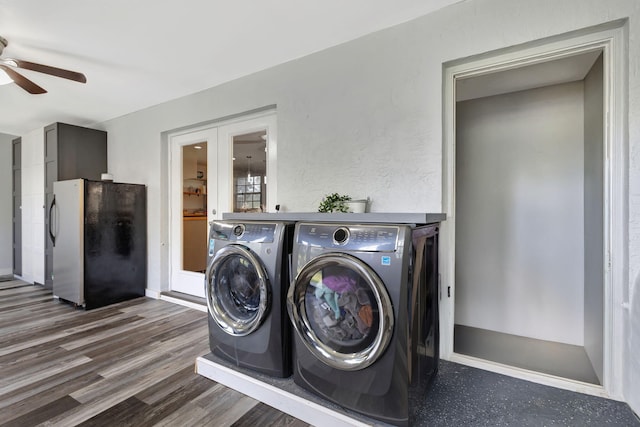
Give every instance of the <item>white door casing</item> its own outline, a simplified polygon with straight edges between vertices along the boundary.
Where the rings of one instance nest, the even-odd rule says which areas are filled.
[[[217,165],[220,154],[217,139],[217,128],[211,128],[172,136],[169,143],[170,151],[170,238],[170,290],[204,298],[204,277],[202,273],[184,270],[182,264],[183,206],[182,208],[183,190],[183,147],[192,144],[206,142],[207,146],[207,215],[209,221],[218,218],[218,214],[213,214],[213,209],[217,209],[219,196],[217,186],[218,180],[218,170]]]
[[[267,198],[265,206],[267,212],[274,211],[277,203],[277,171],[276,167],[277,149],[277,136],[276,115],[273,113],[260,115],[248,118],[242,121],[219,125],[218,135],[220,143],[228,147],[229,153],[227,164],[223,166],[229,171],[227,177],[231,178],[233,169],[232,163],[233,143],[233,137],[262,130],[266,130],[267,138],[266,142],[267,152],[266,174],[268,178],[267,187]],[[228,179],[228,187],[226,190],[229,194],[224,212],[231,212],[233,205],[232,197],[233,192],[231,179]]]
[[[538,43],[530,47],[504,53],[445,64],[443,79],[444,90],[443,97],[443,208],[447,214],[447,219],[441,226],[440,353],[442,358],[553,386],[622,400],[624,341],[623,309],[629,298],[626,276],[627,266],[626,250],[628,231],[626,220],[627,192],[627,174],[625,157],[627,152],[625,91],[626,87],[625,55],[626,49],[626,27],[619,22],[608,26],[572,37],[553,40],[543,44]],[[455,295],[455,200],[456,80],[549,61],[600,49],[604,55],[604,110],[605,118],[603,171],[605,183],[603,232],[604,236],[604,329],[604,365],[603,388],[499,365],[454,353],[453,342]]]
[[[183,195],[182,150],[184,146],[203,142],[207,142],[207,223],[222,218],[223,213],[232,211],[233,203],[233,185],[232,181],[233,163],[233,136],[266,129],[267,165],[268,186],[267,191],[267,210],[273,210],[277,202],[277,176],[276,172],[277,142],[276,114],[274,110],[270,110],[239,117],[214,124],[181,131],[169,135],[169,261],[169,290],[205,298],[204,274],[182,270],[182,232],[183,222],[182,199]],[[207,236],[209,231],[209,226],[207,226]]]

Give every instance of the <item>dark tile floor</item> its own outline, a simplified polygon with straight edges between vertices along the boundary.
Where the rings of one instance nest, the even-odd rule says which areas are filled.
[[[414,406],[415,410],[413,415],[414,425],[425,426],[623,426],[627,427],[640,426],[640,421],[626,403],[606,399],[572,392],[538,384],[450,362],[440,361],[439,371],[425,399]]]
[[[626,403],[568,391],[538,384],[467,366],[441,360],[438,372],[425,396],[411,396],[410,426],[456,427],[463,426],[543,426],[547,427],[564,426],[609,426],[640,427],[640,421]],[[272,378],[237,367],[208,353],[205,358],[243,373],[271,385],[376,427],[385,427],[389,425],[350,411],[310,393],[296,385],[292,378],[282,379]]]

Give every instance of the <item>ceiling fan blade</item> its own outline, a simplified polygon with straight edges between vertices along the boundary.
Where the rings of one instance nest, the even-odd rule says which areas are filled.
[[[28,92],[32,94],[40,94],[47,93],[47,91],[30,80],[8,67],[0,63],[0,69],[4,71],[16,84]]]
[[[86,83],[86,77],[84,74],[72,71],[59,68],[26,61],[14,59],[10,59],[10,61],[13,61],[17,67],[29,70],[51,75],[71,80],[82,83]]]

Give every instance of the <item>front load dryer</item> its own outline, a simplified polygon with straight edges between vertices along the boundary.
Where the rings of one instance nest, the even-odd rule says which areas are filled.
[[[296,384],[343,407],[391,424],[406,425],[410,424],[412,400],[424,398],[427,386],[438,368],[438,313],[436,285],[437,269],[437,225],[415,227],[410,225],[305,223],[297,223],[295,231],[291,265],[296,276],[288,291],[287,308],[295,330],[293,345],[293,377]]]
[[[205,291],[208,308],[209,340],[212,353],[237,366],[272,376],[284,378],[291,376],[291,330],[286,311],[286,293],[290,278],[290,256],[294,224],[283,222],[237,221],[215,221],[211,223],[209,238],[209,254],[205,279]]]

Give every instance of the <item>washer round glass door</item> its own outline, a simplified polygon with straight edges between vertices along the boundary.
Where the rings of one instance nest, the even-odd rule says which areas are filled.
[[[222,330],[233,336],[245,336],[256,330],[263,322],[269,309],[271,296],[267,273],[262,263],[249,249],[239,245],[227,245],[217,252],[207,269],[206,280],[206,297],[210,315]]]
[[[289,313],[296,331],[310,352],[327,365],[339,369],[352,371],[366,368],[376,361],[384,352],[391,340],[394,324],[393,307],[387,291],[379,276],[367,265],[355,257],[342,253],[326,253],[314,258],[303,267],[290,287],[287,300]]]

